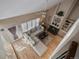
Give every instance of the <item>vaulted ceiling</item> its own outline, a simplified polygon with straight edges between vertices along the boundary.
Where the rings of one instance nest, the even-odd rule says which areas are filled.
[[[21,15],[30,13],[38,11],[47,9],[55,5],[62,0],[0,0],[0,19],[3,19],[12,17]]]

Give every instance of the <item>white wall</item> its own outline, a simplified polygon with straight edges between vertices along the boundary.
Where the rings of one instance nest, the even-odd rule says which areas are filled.
[[[52,17],[54,14],[54,12],[56,12],[57,5],[56,5],[52,7],[47,11],[47,12],[45,21],[44,21],[47,27],[49,27],[47,26],[51,23]]]
[[[1,39],[1,35],[0,38],[0,59],[6,59],[6,54],[3,46],[4,46],[3,40]]]
[[[10,31],[9,33],[9,30],[5,28],[2,28],[5,30],[3,31],[2,32],[0,28],[0,36],[8,42],[10,43],[14,41],[15,41],[13,35],[12,35]]]
[[[57,6],[58,4],[54,6],[47,11],[47,16],[48,24],[49,22],[50,24],[52,17],[56,11]]]
[[[17,59],[14,51],[11,45],[11,44],[14,40],[13,35],[10,35],[12,34],[8,31],[6,30],[8,29],[4,29],[4,31],[1,31],[0,29],[0,59]]]
[[[70,19],[77,20],[79,16],[79,0],[78,0],[76,4],[71,12],[69,17],[68,18]]]
[[[48,0],[48,3],[47,0],[39,0],[41,1],[37,0],[0,0],[0,20],[4,20],[2,19],[13,17],[22,15],[32,13],[38,11],[44,10],[50,8],[50,7],[55,5],[62,0]]]

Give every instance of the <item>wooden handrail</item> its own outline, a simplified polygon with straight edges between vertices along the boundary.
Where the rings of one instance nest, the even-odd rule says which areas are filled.
[[[78,45],[78,43],[74,41],[73,40],[70,46],[69,51],[65,58],[63,59],[74,59],[76,52]]]
[[[74,59],[78,45],[78,43],[74,41],[73,40],[69,48],[69,49],[56,58],[57,59],[64,59],[62,58],[67,59]]]

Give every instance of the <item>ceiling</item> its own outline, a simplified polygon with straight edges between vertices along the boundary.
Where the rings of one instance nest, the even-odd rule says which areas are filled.
[[[55,5],[62,0],[0,0],[0,20],[7,18],[8,18],[21,15],[30,13],[38,11],[47,9]],[[48,2],[47,3],[47,1],[48,1]]]

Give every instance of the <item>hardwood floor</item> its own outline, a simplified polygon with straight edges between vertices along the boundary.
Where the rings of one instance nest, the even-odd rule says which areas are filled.
[[[48,49],[46,53],[42,56],[42,59],[48,59],[53,52],[54,50],[60,42],[61,40],[62,39],[58,36],[55,36],[50,43],[49,43],[47,47],[48,47]]]
[[[18,58],[19,59],[48,59],[51,54],[52,54],[54,50],[60,42],[61,41],[61,37],[57,36],[54,36],[52,40],[47,46],[48,48],[45,54],[42,56],[41,57],[36,54],[36,53],[28,44],[24,43],[25,42],[20,39],[21,40],[18,40],[12,44],[16,53],[16,54]],[[23,49],[22,50],[22,48],[23,48]]]

